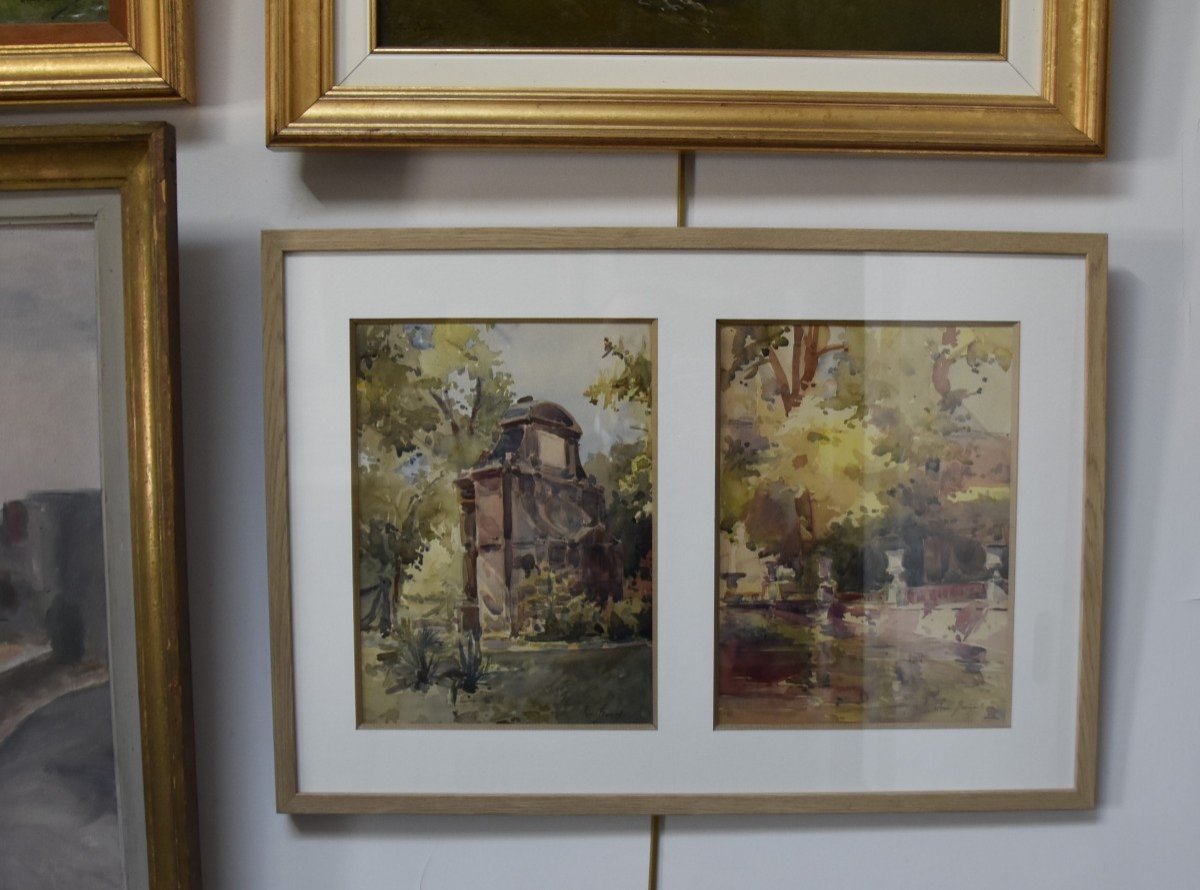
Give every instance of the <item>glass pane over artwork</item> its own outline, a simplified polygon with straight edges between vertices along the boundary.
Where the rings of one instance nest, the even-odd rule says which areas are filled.
[[[62,887],[125,887],[114,746],[101,466],[96,232],[92,224],[0,224],[0,415],[5,421],[5,446],[0,458],[0,798],[0,885],[38,890]]]
[[[1004,0],[866,0],[854,3],[835,0],[592,0],[564,7],[537,0],[498,0],[483,6],[471,0],[375,0],[376,39],[378,48],[414,48],[658,50],[950,54],[999,54],[1004,42]]]
[[[108,22],[109,17],[109,0],[0,0],[0,25],[21,24],[42,24]]]
[[[365,724],[646,725],[654,723],[654,559],[653,322],[537,322],[372,320],[352,323],[354,382],[354,479],[359,720]]]
[[[1017,324],[849,324],[797,321],[719,325],[717,726],[836,726],[1008,727],[1011,719],[1014,590],[1010,581],[1014,534],[1018,329]]]

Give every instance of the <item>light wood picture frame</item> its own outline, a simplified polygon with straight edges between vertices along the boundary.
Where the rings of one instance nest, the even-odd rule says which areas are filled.
[[[130,888],[189,890],[199,887],[200,870],[187,604],[180,416],[174,132],[167,124],[0,128],[0,217],[33,247],[28,253],[44,261],[55,254],[37,246],[43,236],[71,229],[97,245],[90,287],[85,273],[78,287],[64,289],[59,271],[38,266],[6,291],[6,318],[27,319],[30,306],[74,301],[79,318],[86,318],[91,286],[98,292],[90,323],[91,378],[99,380],[99,441],[79,446],[100,453],[99,483],[47,482],[7,503],[3,550],[6,584],[17,587],[5,617],[28,615],[26,637],[17,636],[9,649],[36,644],[38,597],[67,597],[85,569],[101,605],[92,634],[100,633],[96,671],[107,672],[107,685],[88,687],[97,693],[111,687],[111,740],[98,731],[78,749],[95,758],[115,758],[116,802],[122,869]],[[57,523],[78,521],[69,517],[34,522],[39,503],[68,497],[93,503],[103,519],[101,555],[94,565],[44,542]],[[0,690],[25,717],[7,733],[6,750],[31,744],[33,722],[74,695],[72,690],[51,702],[22,693],[21,680]],[[23,844],[0,854],[0,865],[7,869],[21,853],[21,886],[36,886],[41,861],[31,828]],[[54,653],[29,650],[28,663],[46,671],[65,670],[80,656],[62,656],[51,631]],[[75,854],[65,842],[53,852],[49,873],[62,880]],[[85,437],[94,404],[62,433],[63,438]],[[108,856],[107,840],[94,838],[80,868]],[[74,581],[59,590],[52,571],[68,578],[68,569],[47,569],[48,559],[71,564]],[[28,385],[16,375],[5,378],[7,404]],[[80,553],[79,529],[59,532],[70,553]],[[44,341],[32,336],[22,349],[48,350],[61,325]],[[21,453],[14,448],[6,465],[6,498],[11,498],[13,464]],[[48,590],[23,588],[22,572],[33,571]],[[47,457],[24,458],[31,463],[49,462],[59,445],[43,444]],[[69,398],[95,401],[96,384]]]
[[[265,232],[263,238],[265,409],[271,631],[277,808],[285,813],[766,813],[1090,808],[1095,805],[1104,511],[1106,239],[1103,235],[726,229],[417,229]],[[941,325],[948,344],[961,324],[1020,329],[1020,365],[1001,363],[1019,393],[1020,439],[1013,447],[1024,485],[1004,542],[1021,555],[1006,559],[1001,610],[1011,615],[1011,712],[979,722],[867,721],[832,731],[796,725],[747,732],[718,718],[715,678],[717,627],[725,583],[718,557],[717,454],[718,324],[767,319],[837,319],[846,324]],[[366,380],[348,335],[359,319],[400,323],[409,358],[435,347],[438,324],[565,318],[655,319],[656,332],[655,630],[657,709],[653,726],[550,726],[531,732],[522,716],[488,725],[477,702],[501,697],[503,663],[490,662],[492,684],[465,690],[461,665],[442,673],[389,672],[385,694],[425,703],[433,717],[386,726],[361,719],[358,640],[375,631],[361,624],[360,539],[351,507],[356,468],[375,464],[346,431]],[[449,598],[481,608],[470,580],[485,570],[470,522],[448,507],[439,534],[451,555],[465,546],[459,587],[442,567]],[[487,674],[489,651],[562,651],[536,622],[504,634],[475,633]],[[538,569],[507,560],[507,592],[518,604],[534,592]],[[417,445],[396,447],[409,482],[430,466]],[[403,515],[393,520],[411,552],[436,550]],[[447,617],[413,618],[410,630],[439,623],[465,632],[467,609]],[[886,592],[861,595],[872,618],[880,619]],[[411,381],[388,396],[410,405],[421,398]],[[974,370],[1001,374],[963,339]],[[459,343],[475,349],[488,338],[458,330]],[[1063,481],[1049,502],[1039,477]],[[442,385],[476,378],[443,370]],[[963,668],[975,683],[980,651]]]
[[[50,22],[0,25],[0,106],[68,103],[149,102],[162,103],[194,101],[192,0],[110,0],[109,20],[95,23]]]
[[[1005,4],[1006,27],[1002,53],[988,57],[894,57],[848,53],[748,54],[585,51],[379,50],[376,45],[373,0],[268,0],[267,142],[271,147],[468,146],[704,150],[787,150],[1076,156],[1099,156],[1105,152],[1108,0],[1022,0]]]

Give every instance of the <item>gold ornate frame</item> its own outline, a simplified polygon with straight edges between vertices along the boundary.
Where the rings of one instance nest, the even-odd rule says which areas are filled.
[[[120,196],[122,272],[124,300],[126,410],[128,417],[131,543],[142,763],[150,887],[156,890],[194,890],[200,886],[186,589],[179,399],[174,134],[167,124],[117,126],[0,128],[0,191],[45,191],[103,190]]]
[[[391,146],[505,146],[509,147],[776,150],[1084,156],[1104,154],[1109,2],[1105,0],[1044,0],[1041,94],[1031,96],[768,91],[416,88],[403,86],[347,87],[334,83],[334,0],[268,0],[267,143],[274,147]]]
[[[264,399],[271,652],[274,723],[276,807],[282,813],[704,814],[775,814],[829,812],[900,812],[1093,809],[1096,799],[1104,529],[1107,291],[1107,236],[1094,234],[908,231],[903,230],[667,229],[413,229],[268,231],[263,233]],[[1082,260],[1079,301],[1082,342],[1077,370],[1081,383],[1082,435],[1078,444],[1082,523],[1079,553],[1079,587],[1063,594],[1078,603],[1078,681],[1072,733],[1074,752],[1070,785],[1065,787],[970,790],[731,793],[429,793],[308,790],[301,783],[297,711],[297,615],[304,615],[293,599],[292,534],[289,515],[294,477],[289,477],[286,263],[289,256],[420,252],[453,258],[457,252],[550,253],[563,250],[698,253],[776,252],[1022,255]]]
[[[51,42],[34,38],[24,42],[6,41],[0,45],[0,105],[9,104],[139,101],[169,102],[193,100],[191,0],[127,0],[125,39],[115,29],[111,38],[93,42]]]

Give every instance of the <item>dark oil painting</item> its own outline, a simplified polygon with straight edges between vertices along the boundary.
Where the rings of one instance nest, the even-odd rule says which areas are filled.
[[[376,46],[387,49],[600,50],[802,53],[806,52],[920,54],[996,55],[1003,50],[1004,0],[554,0],[553,4],[544,0],[375,0]]]
[[[360,722],[372,726],[456,725],[650,725],[654,719],[654,323],[643,321],[455,321],[357,320],[352,322],[354,498]]]
[[[56,888],[124,888],[108,661],[108,622],[101,491],[95,231],[89,224],[0,225],[0,414],[6,427],[0,458],[0,887],[45,890]]]
[[[109,20],[109,0],[0,0],[0,25],[31,24],[82,23],[105,22]]]
[[[1018,328],[1014,324],[781,322],[719,324],[716,725],[720,727],[841,726],[1001,727],[1011,725],[1013,552]]]

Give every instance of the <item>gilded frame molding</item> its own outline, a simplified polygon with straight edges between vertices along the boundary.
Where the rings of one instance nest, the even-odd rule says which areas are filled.
[[[268,565],[276,802],[277,812],[293,814],[652,814],[669,815],[980,811],[1009,810],[1084,810],[1096,807],[1097,785],[1104,544],[1108,237],[1102,234],[935,231],[672,228],[462,229],[265,230],[262,240],[264,399]],[[1081,516],[1078,589],[1066,593],[1078,603],[1078,654],[1071,785],[1065,787],[965,790],[682,793],[462,793],[372,792],[306,789],[301,783],[297,667],[300,657],[293,586],[290,510],[293,478],[289,465],[287,260],[289,256],[420,252],[448,257],[465,252],[508,252],[551,253],[563,250],[695,253],[777,252],[1020,255],[1081,260],[1081,436],[1078,442]]]
[[[18,104],[124,102],[190,102],[194,100],[192,49],[192,0],[127,0],[127,39],[85,43],[9,42],[0,45],[0,105]]]
[[[690,150],[784,150],[1003,155],[1095,156],[1104,155],[1109,0],[1045,0],[1042,52],[1043,85],[1038,96],[759,91],[408,88],[403,86],[345,87],[334,83],[334,0],[267,0],[267,144],[273,147],[460,146]]]
[[[174,132],[166,123],[140,125],[0,128],[0,191],[41,191],[102,190],[119,194],[125,339],[125,377],[134,612],[149,884],[155,890],[196,890],[200,885],[186,581],[179,388]]]

